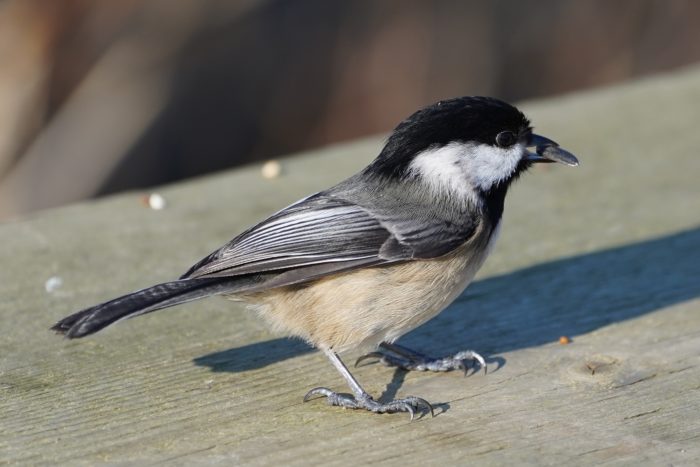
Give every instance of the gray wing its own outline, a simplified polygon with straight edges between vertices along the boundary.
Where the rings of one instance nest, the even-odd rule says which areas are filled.
[[[445,242],[441,238],[443,225],[438,222],[416,224],[405,218],[405,210],[399,213],[383,212],[323,193],[319,193],[286,208],[238,236],[226,245],[194,265],[182,278],[227,277],[263,275],[266,287],[278,286],[307,281],[330,274],[357,268],[398,262],[416,258],[428,258],[442,255],[457,246],[457,241]],[[443,244],[443,248],[435,248],[434,243]],[[463,231],[459,243],[466,240]]]

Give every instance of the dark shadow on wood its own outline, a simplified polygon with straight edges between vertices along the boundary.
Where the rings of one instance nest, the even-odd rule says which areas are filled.
[[[571,337],[587,333],[613,323],[630,319],[700,296],[700,227],[647,241],[553,261],[476,282],[451,306],[437,317],[408,335],[403,341],[407,346],[431,355],[442,356],[467,348],[473,349],[485,355],[510,351],[555,342],[563,335]],[[300,341],[287,339],[274,339],[201,356],[194,360],[195,365],[210,367],[213,371],[242,372],[311,352],[311,348]],[[388,398],[397,392],[404,378],[396,375],[381,398]],[[487,362],[497,362],[496,370],[506,364],[501,357],[490,357]]]
[[[294,339],[282,338],[278,338],[270,340],[251,344],[205,355],[192,360],[196,365],[209,367],[213,372],[241,372],[264,367],[270,364],[290,359],[310,352],[314,349],[302,341]]]
[[[407,371],[398,368],[394,368],[394,372],[391,381],[387,385],[383,393],[377,398],[382,402],[388,402],[397,398],[397,394],[399,389],[404,383]]]
[[[614,323],[630,319],[679,303],[700,297],[700,228],[694,228],[664,237],[549,262],[476,282],[445,311],[422,327],[406,336],[404,345],[435,355],[448,354],[466,347],[487,355],[555,342],[562,336],[575,337]]]

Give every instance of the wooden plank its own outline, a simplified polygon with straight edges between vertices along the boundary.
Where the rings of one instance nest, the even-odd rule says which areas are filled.
[[[143,206],[138,192],[50,211],[0,226],[0,419],[0,462],[29,464],[238,463],[250,465],[435,464],[694,464],[700,461],[700,182],[700,131],[700,69],[696,68],[631,84],[523,105],[539,132],[555,139],[581,157],[578,170],[549,166],[522,177],[508,199],[502,238],[476,283],[448,310],[401,341],[436,355],[471,347],[488,356],[491,371],[486,375],[405,373],[373,364],[354,370],[367,389],[386,398],[413,394],[439,404],[438,416],[410,422],[405,414],[379,416],[327,407],[323,401],[301,402],[308,388],[324,384],[345,392],[341,379],[323,357],[301,343],[273,336],[257,318],[238,305],[214,298],[125,322],[89,339],[67,342],[46,330],[57,318],[100,300],[179,275],[192,263],[256,220],[310,192],[325,187],[363,166],[378,150],[381,140],[369,140],[284,160],[281,178],[264,180],[255,166],[160,189],[168,208],[155,212]],[[44,287],[52,276],[62,284],[50,292]],[[557,343],[562,334],[573,339],[567,346]]]

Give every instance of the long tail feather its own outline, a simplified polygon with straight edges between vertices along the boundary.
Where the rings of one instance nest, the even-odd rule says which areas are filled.
[[[120,320],[137,316],[190,301],[209,296],[230,292],[233,288],[230,280],[214,279],[189,279],[174,281],[156,285],[106,302],[83,310],[60,320],[51,329],[70,338],[78,338],[92,334]]]

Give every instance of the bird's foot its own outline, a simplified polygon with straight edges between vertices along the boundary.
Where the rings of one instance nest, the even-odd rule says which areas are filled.
[[[376,401],[366,393],[356,397],[349,394],[342,394],[334,392],[327,388],[322,387],[318,387],[309,391],[303,399],[305,403],[315,395],[325,396],[329,405],[352,409],[364,409],[376,413],[385,413],[408,412],[412,421],[416,412],[430,411],[431,416],[434,416],[434,409],[432,405],[422,398],[411,396],[402,399],[398,399],[383,403]]]
[[[471,350],[467,350],[459,352],[451,356],[440,358],[433,358],[399,345],[393,344],[383,343],[379,345],[386,351],[377,351],[369,353],[357,359],[355,366],[367,359],[376,358],[385,366],[396,367],[406,370],[444,372],[460,369],[467,375],[469,367],[467,361],[478,362],[480,366],[484,368],[484,374],[487,370],[487,366],[484,358],[479,354]]]

